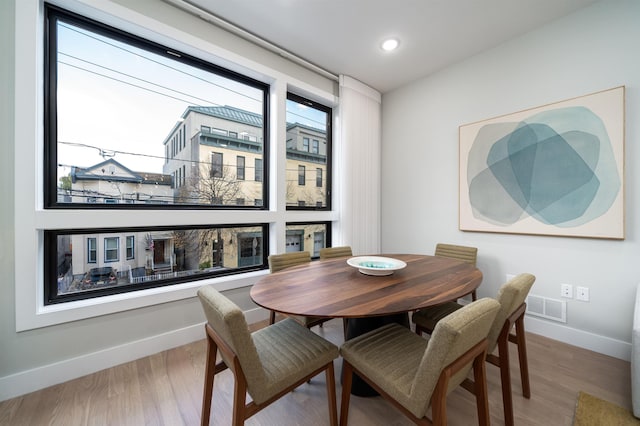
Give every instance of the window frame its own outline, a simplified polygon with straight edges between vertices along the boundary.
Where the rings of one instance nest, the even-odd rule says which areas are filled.
[[[87,263],[92,264],[96,264],[97,262],[98,257],[97,238],[95,237],[88,237],[86,241],[87,243]]]
[[[122,205],[126,203],[59,203],[57,195],[57,104],[56,83],[57,79],[56,38],[56,22],[60,20],[161,56],[190,65],[263,91],[262,106],[263,125],[262,130],[262,159],[270,158],[270,89],[269,85],[246,75],[189,54],[181,50],[169,47],[152,40],[148,37],[142,37],[133,33],[49,3],[44,3],[44,29],[44,127],[44,171],[43,175],[44,209],[76,209],[87,207],[94,209],[114,209],[125,208],[148,209],[156,207],[153,203],[148,204]],[[232,208],[236,206],[200,204],[183,205],[179,203],[161,205],[163,209],[207,209],[211,210]],[[264,169],[262,184],[263,205],[260,207],[246,206],[243,208],[269,210],[269,189],[268,170]],[[165,163],[179,153],[186,144],[177,140],[167,143],[167,149],[171,152],[171,156],[165,156]],[[214,134],[214,128],[209,130]]]
[[[135,235],[128,235],[127,237],[126,235],[125,250],[125,259],[127,260],[131,260],[135,259]]]
[[[324,197],[324,206],[319,206],[315,203],[306,203],[302,204],[297,200],[290,200],[291,204],[286,204],[286,210],[293,211],[332,211],[333,195],[332,187],[334,154],[333,147],[333,127],[334,113],[333,108],[321,102],[315,101],[307,97],[298,94],[288,90],[287,95],[287,100],[299,103],[307,107],[316,109],[326,114],[326,142],[327,146],[326,151],[326,183],[324,187],[325,194]],[[298,179],[298,186],[301,186]]]
[[[42,186],[44,190],[43,211],[60,209],[82,212],[118,207],[129,209],[133,212],[153,210],[160,211],[177,209],[190,211],[235,208],[239,209],[268,210],[270,177],[266,168],[262,167],[262,203],[250,205],[222,205],[221,201],[208,204],[149,203],[131,204],[120,203],[118,199],[104,198],[101,202],[89,203],[59,203],[57,195],[57,152],[58,148],[57,127],[57,111],[58,107],[57,88],[58,46],[57,40],[58,22],[68,24],[94,34],[105,36],[149,53],[165,57],[225,78],[232,84],[243,84],[258,90],[262,95],[261,159],[269,158],[270,152],[270,87],[265,83],[207,61],[189,55],[181,51],[167,47],[148,39],[50,4],[44,4],[43,15],[44,29],[44,94],[43,98],[44,126],[43,159]],[[119,262],[128,255],[128,239],[123,250],[120,237],[108,237],[103,240],[102,263],[106,264]],[[165,164],[186,146],[186,137],[183,124],[165,145]],[[214,177],[224,175],[224,152],[210,151],[210,172]],[[43,277],[44,295],[57,291],[51,286],[58,273],[45,266]],[[51,258],[59,255],[54,245],[45,243],[42,262],[47,265]],[[228,132],[222,129],[200,125],[200,132],[205,131],[226,137]],[[174,171],[172,187],[179,187],[184,182],[180,171]],[[207,223],[208,227],[229,227],[224,221],[220,223]],[[73,299],[94,299],[101,296],[87,293],[85,297],[79,296]],[[260,267],[251,269],[268,269],[266,253]],[[262,223],[264,239],[268,241],[268,228]],[[245,226],[260,223],[252,220],[236,225]],[[96,238],[96,264],[100,263],[97,259],[99,238]],[[181,280],[171,280],[167,285],[179,284]],[[130,229],[126,222],[122,227],[109,229]],[[45,232],[44,240],[50,234],[50,230]],[[138,289],[130,289],[126,291],[135,293]],[[98,229],[92,227],[92,232],[99,233]],[[43,297],[45,305],[51,302]],[[227,274],[232,275],[238,273],[234,271]]]
[[[212,151],[210,154],[211,158],[210,163],[209,177],[222,177],[224,172],[224,154],[219,152]]]
[[[306,186],[306,166],[304,165],[300,165],[299,163],[298,168],[298,185],[301,186]]]
[[[104,240],[104,247],[103,251],[104,257],[104,263],[114,263],[120,261],[120,237],[105,237]],[[115,248],[110,248],[108,242],[113,242],[111,241],[115,241]],[[110,252],[115,252],[115,257],[110,257]]]
[[[264,167],[264,159],[262,159],[256,158],[254,162],[254,180],[257,181],[263,181]]]
[[[246,160],[245,156],[236,155],[236,179],[239,180],[245,180],[245,175],[246,165],[245,167]]]
[[[44,306],[65,304],[73,302],[83,302],[94,301],[114,295],[132,295],[147,290],[153,290],[187,284],[193,285],[197,288],[205,284],[206,280],[214,278],[227,280],[241,274],[254,273],[268,270],[268,251],[263,248],[269,247],[269,223],[235,223],[237,224],[213,225],[182,225],[178,226],[105,228],[77,229],[59,229],[46,231],[44,237],[44,245],[51,250],[57,248],[57,237],[63,235],[87,235],[116,233],[124,235],[134,233],[199,230],[212,228],[217,229],[228,229],[259,228],[262,235],[262,261],[261,265],[241,266],[230,269],[206,271],[193,275],[175,278],[160,279],[133,286],[114,287],[90,291],[92,297],[88,297],[81,292],[62,295],[58,294],[57,276],[57,263],[53,257],[45,257],[44,262],[45,275],[55,276],[56,280],[50,280],[44,284]],[[109,265],[120,261],[120,236],[104,237],[103,250],[103,265]],[[107,243],[108,239],[117,240],[117,249],[118,260],[107,260]],[[241,230],[239,233],[253,232],[255,235],[256,231]]]

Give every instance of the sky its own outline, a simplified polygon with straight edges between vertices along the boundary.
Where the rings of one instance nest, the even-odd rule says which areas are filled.
[[[69,174],[71,166],[89,167],[111,157],[133,171],[161,173],[165,153],[163,142],[189,105],[208,106],[227,105],[262,114],[263,99],[261,90],[163,56],[157,55],[63,22],[58,22],[58,151],[59,177]],[[297,121],[316,127],[323,127],[324,113],[297,103],[288,102],[287,121]]]
[[[75,165],[85,167],[102,161],[115,151],[135,153],[140,155],[116,154],[113,158],[135,171],[162,172],[164,149],[163,142],[188,105],[231,105],[254,112],[260,112],[263,107],[260,90],[249,88],[244,89],[236,83],[207,72],[95,34],[63,22],[58,22],[58,138],[59,144],[58,163],[64,166]],[[230,87],[233,91],[228,90],[222,85]]]

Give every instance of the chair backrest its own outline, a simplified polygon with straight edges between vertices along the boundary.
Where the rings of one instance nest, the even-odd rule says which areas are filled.
[[[341,257],[352,256],[352,250],[350,246],[340,246],[336,247],[328,247],[320,249],[319,255],[321,260],[322,259]]]
[[[268,385],[267,378],[255,345],[248,328],[247,322],[241,309],[226,297],[221,294],[211,286],[200,287],[197,293],[209,325],[216,333],[229,347],[237,358],[247,382],[247,391],[252,395],[260,392]],[[219,351],[226,365],[230,368],[234,369],[234,362],[223,351]]]
[[[505,322],[510,315],[524,303],[529,292],[536,279],[534,275],[527,273],[521,273],[510,280],[501,287],[497,296],[497,300],[500,304],[501,308],[497,315],[489,333],[488,340],[488,353],[491,353],[495,348],[497,344],[498,338],[501,332]]]
[[[447,316],[438,322],[429,340],[427,348],[423,355],[417,372],[411,387],[410,394],[411,403],[419,413],[424,413],[428,410],[432,395],[441,372],[450,364],[481,341],[486,338],[500,308],[499,302],[491,298],[483,298],[466,305]],[[472,366],[472,359],[469,364],[458,372],[449,380],[448,393],[462,383],[467,376]]]
[[[306,251],[301,252],[291,252],[280,254],[270,255],[268,258],[270,272],[276,272],[289,267],[295,266],[306,263],[311,261],[310,253]]]
[[[477,259],[477,248],[473,247],[457,245],[438,243],[435,250],[435,256],[446,257],[461,260],[465,262],[469,263],[475,266]]]

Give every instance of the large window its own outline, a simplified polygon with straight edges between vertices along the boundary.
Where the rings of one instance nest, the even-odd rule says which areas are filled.
[[[287,171],[286,175],[287,183],[287,208],[301,210],[311,209],[316,210],[328,210],[331,206],[331,188],[330,184],[331,170],[331,130],[332,112],[330,108],[302,97],[289,93],[287,97]],[[306,169],[315,170],[322,181],[323,174],[326,181],[324,185],[316,183],[315,187],[306,184]]]
[[[234,204],[238,198],[262,199],[261,208],[266,208],[266,174],[255,180],[244,181],[244,173],[238,175],[231,161],[240,156],[253,162],[264,159],[268,152],[267,125],[268,87],[262,83],[174,50],[52,7],[48,7],[45,86],[45,206],[49,208],[72,208],[90,204],[92,208],[150,208],[157,205],[173,208],[256,208]]]
[[[268,224],[256,215],[241,223],[217,222],[219,216],[212,214],[205,217],[209,222],[187,227],[179,209],[195,213],[204,209],[268,211],[268,172],[263,166],[268,155],[268,85],[180,52],[51,6],[46,6],[45,80],[44,209],[66,209],[79,217],[96,217],[90,226],[44,229],[44,304],[59,303],[262,269],[266,268]],[[103,209],[126,210],[131,213],[116,220],[96,213]],[[245,180],[247,164],[255,165],[254,179]]]
[[[330,223],[324,222],[308,222],[306,223],[287,223],[286,228],[286,252],[301,251],[307,251],[311,254],[312,258],[319,258],[320,249],[331,245]]]
[[[48,275],[58,277],[45,287],[46,304],[58,303],[137,290],[241,272],[264,267],[264,250],[267,226],[263,224],[237,226],[118,229],[114,230],[106,229],[95,230],[97,236],[87,238],[87,231],[58,230],[45,232],[45,247],[57,247],[57,257],[65,258],[65,263],[45,261],[45,269]],[[86,258],[82,243],[86,239],[93,246],[99,241],[98,247],[104,247],[103,261],[97,263],[92,261],[91,250]],[[119,240],[126,238],[126,256],[119,256]],[[130,257],[135,251],[142,254]],[[312,230],[317,232],[317,226]]]

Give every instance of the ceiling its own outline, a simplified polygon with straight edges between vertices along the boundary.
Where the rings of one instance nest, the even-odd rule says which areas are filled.
[[[384,93],[416,80],[548,23],[596,2],[596,0],[186,0],[192,4],[332,73],[348,75]],[[400,39],[400,47],[392,52],[383,52],[379,45],[387,36]]]

